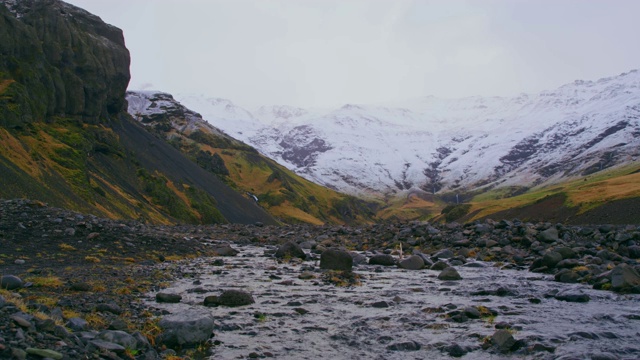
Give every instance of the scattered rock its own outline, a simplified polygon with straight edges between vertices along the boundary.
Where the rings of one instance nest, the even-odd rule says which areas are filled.
[[[236,256],[239,252],[238,250],[234,249],[229,245],[225,245],[217,247],[213,250],[216,255],[225,257]]]
[[[371,265],[392,266],[396,265],[396,260],[392,255],[386,254],[378,254],[371,256],[369,259],[369,264]]]
[[[87,321],[83,319],[78,317],[73,317],[75,318],[70,318],[65,325],[68,328],[74,331],[82,331],[86,330],[88,326],[88,322]]]
[[[418,343],[414,341],[409,341],[405,342],[397,343],[387,346],[387,349],[393,351],[417,351],[421,349],[421,344]]]
[[[554,297],[558,300],[569,302],[580,302],[578,303],[588,302],[590,299],[589,295],[582,292],[578,290],[567,289],[557,293]]]
[[[550,243],[551,243],[559,241],[559,237],[558,230],[554,227],[552,227],[548,229],[543,231],[538,234],[538,238],[541,242]]]
[[[12,275],[3,275],[0,279],[0,288],[8,290],[14,290],[22,287],[24,283],[19,277]]]
[[[443,270],[448,267],[449,267],[449,264],[443,261],[437,261],[437,262],[433,264],[430,268],[432,270],[439,271]]]
[[[207,341],[211,336],[213,332],[214,326],[213,316],[209,313],[190,310],[174,314],[168,315],[161,319],[158,324],[162,330],[162,334],[158,336],[157,343],[165,345],[171,348],[196,345]]]
[[[491,342],[494,348],[495,348],[502,353],[506,353],[510,352],[512,347],[516,344],[516,341],[512,335],[509,331],[504,329],[500,329],[493,334],[491,338]]]
[[[438,279],[446,281],[451,280],[455,281],[457,280],[461,280],[462,278],[458,272],[454,267],[448,267],[444,269],[443,269],[439,275],[438,274]]]
[[[178,303],[182,300],[182,296],[178,294],[164,293],[157,293],[155,298],[157,302],[162,303]]]
[[[235,307],[249,305],[255,303],[255,302],[251,294],[247,292],[238,290],[225,290],[221,295],[217,297],[217,304],[222,306]]]
[[[351,271],[353,266],[353,259],[351,255],[347,252],[342,250],[336,249],[328,249],[321,254],[320,263],[320,268],[330,270]]]
[[[421,256],[415,255],[413,255],[401,261],[398,265],[400,267],[404,269],[411,270],[419,270],[423,268],[424,268],[425,264]]]
[[[289,241],[278,248],[274,256],[281,259],[286,258],[295,258],[306,259],[306,255],[304,251],[297,243]]]
[[[63,354],[60,353],[52,350],[45,349],[31,348],[27,348],[26,351],[27,354],[35,355],[46,359],[47,358],[53,359],[55,360],[59,360],[63,359]]]
[[[640,276],[636,270],[632,267],[626,264],[618,264],[611,272],[611,288],[615,291],[621,292],[630,290],[636,287],[640,286]]]

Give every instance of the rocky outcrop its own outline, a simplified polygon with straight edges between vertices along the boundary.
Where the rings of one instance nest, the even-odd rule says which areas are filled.
[[[26,122],[41,120],[53,116],[80,116],[85,121],[102,121],[125,110],[125,93],[130,77],[129,67],[130,61],[129,51],[125,47],[122,30],[105,23],[98,17],[82,9],[58,0],[20,0],[14,1],[2,0],[0,6],[0,62],[0,91],[2,92],[0,126],[20,126]]]

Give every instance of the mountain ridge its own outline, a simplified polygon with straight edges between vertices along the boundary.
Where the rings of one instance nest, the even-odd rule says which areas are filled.
[[[383,106],[348,104],[330,111],[301,111],[283,116],[265,111],[266,107],[253,113],[226,100],[224,108],[208,102],[205,96],[176,96],[182,103],[202,114],[204,118],[227,133],[244,141],[298,174],[328,187],[359,196],[399,196],[408,192],[423,191],[442,195],[451,192],[463,194],[507,186],[534,187],[566,180],[637,161],[640,129],[640,75],[636,69],[619,75],[592,81],[577,80],[553,90],[510,97],[470,97],[459,99],[439,99],[434,97]]]

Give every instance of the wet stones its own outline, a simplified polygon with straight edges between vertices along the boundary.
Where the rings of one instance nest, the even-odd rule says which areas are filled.
[[[541,261],[541,265],[550,269],[554,268],[559,262],[563,260],[563,258],[561,254],[555,251],[552,251],[548,252],[543,256]]]
[[[156,296],[156,301],[160,303],[178,303],[182,300],[182,296],[178,294],[164,293],[157,293]]]
[[[443,269],[439,275],[438,274],[438,278],[439,280],[448,281],[452,281],[461,280],[462,278],[456,269],[452,267],[448,267],[444,269]]]
[[[26,351],[27,354],[34,355],[38,356],[42,358],[48,358],[56,360],[60,360],[63,359],[63,354],[60,353],[52,350],[46,349],[31,348],[27,348]]]
[[[320,268],[323,269],[330,270],[351,271],[353,266],[353,259],[351,255],[347,252],[342,250],[336,249],[328,249],[321,254],[320,261]]]
[[[491,338],[491,343],[492,347],[496,349],[497,351],[502,353],[506,353],[510,352],[512,348],[516,345],[516,340],[509,331],[504,329],[500,329],[493,334]]]
[[[169,315],[161,319],[158,324],[163,332],[157,337],[156,342],[167,346],[171,348],[196,345],[207,341],[212,335],[214,328],[214,323],[213,316],[205,312],[191,310]]]
[[[627,291],[636,293],[640,293],[640,276],[636,270],[632,267],[626,264],[618,264],[611,272],[611,288],[615,291],[622,292]]]
[[[551,228],[545,230],[541,232],[539,232],[537,237],[539,241],[546,243],[552,243],[558,241],[559,241],[559,236],[558,231],[555,227],[551,227]]]
[[[371,256],[369,259],[369,264],[371,265],[392,266],[396,265],[396,260],[392,255],[386,254],[378,254]]]
[[[229,245],[225,245],[217,247],[214,249],[214,253],[219,256],[227,257],[232,256],[236,256],[239,252],[238,250],[234,249]]]
[[[290,258],[295,258],[306,259],[306,255],[303,249],[296,243],[290,241],[280,246],[277,250],[274,256],[279,259]]]
[[[558,292],[554,297],[555,299],[568,302],[573,302],[584,303],[589,302],[590,298],[589,296],[581,291],[577,290],[568,289]]]
[[[68,328],[74,331],[83,331],[87,329],[88,327],[88,323],[87,321],[83,319],[78,317],[73,317],[75,318],[70,318],[65,325]]]
[[[421,344],[418,343],[414,341],[409,341],[405,342],[397,343],[387,346],[387,350],[396,351],[417,351],[421,349]]]
[[[220,306],[236,307],[241,306],[249,305],[255,303],[255,301],[250,293],[244,291],[236,290],[225,290],[221,295],[217,296],[207,296],[204,300],[203,305],[211,307]]]
[[[14,290],[20,288],[24,285],[24,283],[19,277],[12,275],[5,275],[0,278],[0,288],[3,289],[10,290]]]
[[[413,255],[401,261],[398,265],[400,267],[404,269],[411,270],[418,270],[423,269],[425,265],[424,261],[421,256],[417,255]]]

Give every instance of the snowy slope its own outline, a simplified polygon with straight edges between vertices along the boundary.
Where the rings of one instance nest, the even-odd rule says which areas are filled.
[[[429,192],[465,191],[487,186],[530,186],[588,174],[607,168],[636,161],[640,152],[640,73],[635,70],[618,76],[592,81],[576,81],[551,91],[513,97],[471,97],[459,99],[442,99],[430,97],[399,103],[376,105],[347,105],[331,111],[309,110],[285,106],[262,107],[254,111],[244,109],[227,100],[194,96],[176,96],[185,106],[202,114],[203,118],[230,135],[255,147],[260,151],[310,180],[352,194],[388,194],[422,189]]]

